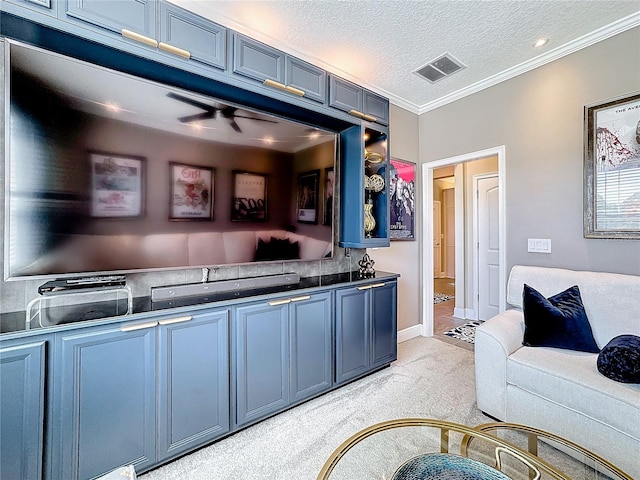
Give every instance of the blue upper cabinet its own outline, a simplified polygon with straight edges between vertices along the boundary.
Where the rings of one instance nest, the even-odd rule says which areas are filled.
[[[67,20],[83,22],[115,33],[125,35],[129,32],[133,34],[155,40],[156,36],[156,17],[157,1],[153,0],[66,0],[64,13],[66,14]]]
[[[334,108],[344,111],[356,117],[370,122],[374,122],[384,125],[388,125],[389,119],[389,103],[387,99],[372,92],[366,90],[358,85],[334,75],[329,75],[329,105]]]
[[[341,211],[340,247],[356,248],[388,247],[390,243],[389,228],[389,210],[388,133],[387,129],[364,121],[362,126],[354,126],[341,133]]]
[[[167,2],[162,1],[160,5],[160,17],[158,37],[159,43],[159,49],[172,54],[185,57],[222,70],[226,70],[226,35],[227,29],[203,18]]]
[[[319,68],[267,45],[235,32],[233,32],[233,73],[262,83],[266,86],[285,92],[294,96],[312,100],[321,103],[325,103],[326,93],[326,72]]]
[[[57,10],[58,2],[55,0],[0,0],[0,1],[5,2],[5,1],[30,10],[47,15],[54,16],[54,18],[57,14]]]

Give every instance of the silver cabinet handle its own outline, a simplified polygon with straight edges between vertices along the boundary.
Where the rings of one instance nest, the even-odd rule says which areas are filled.
[[[366,285],[357,287],[355,287],[359,290],[367,290],[372,288],[374,286],[372,285]]]
[[[167,325],[186,322],[192,320],[193,317],[189,315],[190,316],[185,316],[166,319],[160,320],[158,323],[161,325]]]
[[[382,287],[386,285],[386,283],[375,283],[377,284],[373,284],[372,283],[371,288],[375,288]]]
[[[189,51],[183,49],[163,42],[158,43],[158,48],[159,48],[170,53],[183,57],[187,59],[190,59],[191,55]]]
[[[291,299],[282,299],[284,300],[280,300],[272,301],[268,302],[268,305],[273,306],[281,305],[290,303],[291,301]]]
[[[134,323],[136,324],[131,323],[124,325],[121,326],[120,329],[123,332],[127,332],[139,330],[144,329],[153,328],[157,326],[159,322],[155,321],[150,321],[152,322],[138,323]]]
[[[309,299],[312,297],[309,295],[304,295],[306,296],[302,296],[293,298],[290,299],[291,302],[295,302]]]
[[[156,48],[158,47],[158,42],[154,39],[126,29],[121,29],[121,35],[125,37]]]

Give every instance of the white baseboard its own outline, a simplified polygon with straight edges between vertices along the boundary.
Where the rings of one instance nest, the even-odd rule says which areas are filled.
[[[398,344],[408,340],[422,335],[422,325],[419,324],[414,326],[398,331],[397,340]]]
[[[453,316],[460,319],[476,319],[475,312],[473,309],[467,309],[455,307],[454,309]]]

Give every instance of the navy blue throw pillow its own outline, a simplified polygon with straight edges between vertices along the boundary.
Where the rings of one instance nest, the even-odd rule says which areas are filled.
[[[630,335],[621,335],[614,338],[604,347],[598,356],[597,363],[597,367],[600,373],[613,380],[624,383],[640,383],[640,336]]]
[[[537,347],[543,346],[595,353],[600,351],[595,341],[581,298],[578,286],[574,286],[547,299],[533,288],[525,284],[523,294],[523,308],[525,327],[523,345]]]

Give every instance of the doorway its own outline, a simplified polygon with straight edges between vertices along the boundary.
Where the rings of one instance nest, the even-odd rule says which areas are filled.
[[[423,165],[423,183],[424,187],[423,204],[424,239],[434,239],[434,219],[432,214],[434,206],[434,170],[441,167],[458,165],[497,156],[497,190],[492,193],[494,203],[497,203],[498,212],[497,225],[497,264],[492,273],[497,280],[496,285],[498,311],[504,311],[506,307],[506,272],[505,237],[505,146],[501,146],[439,160]],[[473,255],[462,246],[459,239],[465,238],[465,223],[463,219],[472,215],[471,206],[465,208],[464,187],[463,175],[456,175],[455,206],[455,276],[454,276],[456,304],[455,308],[456,316],[463,319],[477,319],[478,311],[471,297],[475,294],[474,288],[478,283],[475,273],[477,269]],[[434,286],[436,282],[434,272],[434,241],[423,241],[423,249],[422,282],[424,290],[422,310],[422,335],[431,337],[434,333]]]

